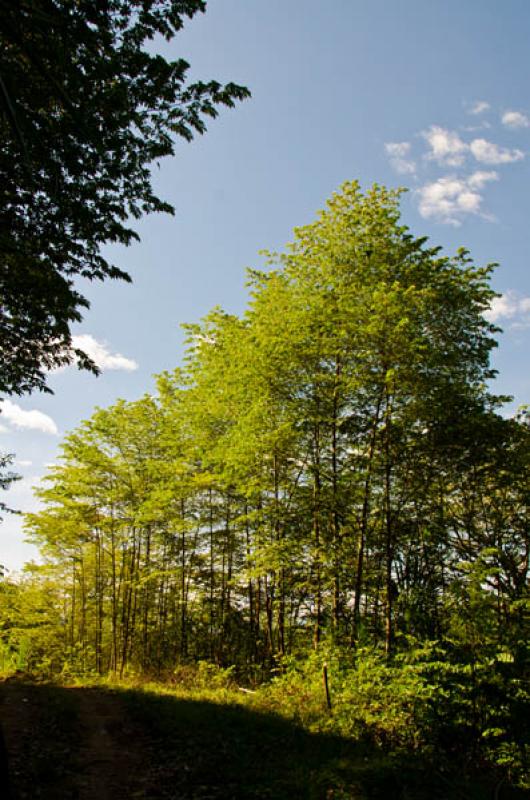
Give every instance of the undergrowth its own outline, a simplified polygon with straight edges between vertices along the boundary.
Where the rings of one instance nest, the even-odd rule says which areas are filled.
[[[222,669],[207,662],[178,666],[162,678],[130,673],[124,678],[78,674],[67,667],[53,679],[63,686],[88,685],[120,690],[135,713],[147,720],[162,743],[171,736],[185,708],[192,726],[206,710],[209,719],[218,707],[219,719],[230,728],[248,724],[250,737],[255,720],[269,720],[259,735],[271,740],[276,725],[302,736],[324,737],[323,741],[344,742],[351,749],[321,766],[323,770],[347,771],[351,794],[329,794],[334,798],[356,796],[352,787],[358,778],[365,787],[377,782],[372,770],[390,780],[405,781],[408,793],[395,796],[423,798],[421,784],[443,787],[442,797],[515,797],[530,796],[529,760],[530,724],[530,694],[524,665],[496,653],[472,652],[454,644],[433,642],[420,645],[412,642],[390,661],[377,649],[346,650],[329,646],[304,657],[279,660],[271,681],[254,688],[239,685],[235,668]],[[235,744],[255,759],[254,745],[238,735]],[[336,774],[330,785],[341,787]],[[327,678],[329,695],[325,689],[324,674]]]

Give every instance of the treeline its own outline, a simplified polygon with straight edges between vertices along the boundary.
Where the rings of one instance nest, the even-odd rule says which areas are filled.
[[[182,368],[159,376],[157,395],[99,410],[65,439],[59,464],[50,470],[40,494],[43,510],[26,518],[31,540],[39,545],[45,560],[23,583],[2,586],[10,596],[11,620],[3,626],[3,639],[20,648],[29,635],[32,647],[58,665],[67,660],[84,670],[163,672],[184,661],[207,660],[257,677],[266,676],[284,655],[310,649],[325,641],[353,648],[375,643],[391,655],[407,640],[454,640],[487,643],[506,660],[517,660],[527,629],[529,548],[528,508],[529,428],[525,413],[508,420],[499,413],[506,398],[492,396],[487,388],[494,375],[489,363],[496,330],[484,316],[494,296],[489,283],[492,267],[477,268],[465,250],[450,258],[409,233],[399,220],[399,194],[376,186],[364,196],[356,183],[346,183],[312,224],[296,229],[293,243],[281,254],[268,254],[269,270],[249,272],[251,300],[241,319],[215,308],[201,323],[187,326],[187,349]]]

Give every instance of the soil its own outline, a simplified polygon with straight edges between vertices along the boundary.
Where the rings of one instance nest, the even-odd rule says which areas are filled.
[[[20,675],[0,683],[0,800],[493,800],[528,800],[528,793],[510,787],[495,775],[477,773],[468,778],[455,770],[449,775],[438,770],[435,761],[423,761],[421,756],[399,752],[392,754],[369,743],[306,730],[292,720],[225,698],[220,702],[185,693],[154,692],[144,688],[69,687],[28,681]]]
[[[0,715],[9,771],[9,781],[0,755],[0,797],[15,800],[128,800],[149,797],[146,781],[148,771],[144,769],[145,749],[142,732],[129,718],[121,698],[112,692],[91,688],[69,688],[44,686],[9,680],[0,685]]]

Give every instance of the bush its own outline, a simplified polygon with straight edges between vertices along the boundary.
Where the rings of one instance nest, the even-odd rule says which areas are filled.
[[[443,645],[433,642],[418,646],[408,639],[405,648],[389,661],[380,650],[366,648],[355,651],[326,648],[301,660],[284,660],[280,674],[259,691],[260,703],[298,720],[311,729],[334,733],[378,746],[385,751],[416,753],[452,770],[489,770],[524,788],[530,788],[527,772],[530,736],[530,692],[521,667],[501,654],[493,657],[487,652],[467,651],[448,642]],[[332,707],[331,714],[327,709],[323,675],[324,663],[327,667]]]

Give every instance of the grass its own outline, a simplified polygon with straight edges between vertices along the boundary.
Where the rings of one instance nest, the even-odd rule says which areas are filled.
[[[330,727],[324,702],[321,707],[321,731],[316,721],[317,711],[314,704],[306,709],[300,708],[295,712],[281,713],[277,695],[273,699],[265,689],[249,696],[229,687],[187,686],[172,687],[162,684],[146,683],[141,686],[121,688],[129,712],[147,732],[151,748],[150,762],[158,767],[156,800],[175,798],[258,798],[324,800],[435,800],[484,800],[493,796],[491,779],[469,781],[456,774],[440,771],[435,763],[420,754],[385,751],[367,740],[354,740],[322,730]],[[498,798],[523,798],[523,794],[509,791],[506,787]]]
[[[496,784],[477,778],[471,782],[437,768],[436,761],[418,754],[387,752],[371,743],[307,727],[302,709],[298,715],[279,713],[277,697],[273,706],[265,690],[247,695],[228,685],[208,686],[208,675],[199,676],[195,682],[183,679],[180,685],[132,682],[122,684],[93,680],[84,682],[90,703],[110,702],[129,720],[135,735],[116,737],[114,747],[131,749],[144,780],[141,789],[127,783],[129,775],[122,775],[123,798],[144,798],[148,800],[267,800],[480,800],[493,798]],[[16,783],[19,797],[46,800],[76,797],[76,770],[84,768],[80,756],[83,721],[80,715],[78,686],[10,682],[11,690],[24,714],[23,698],[27,696],[31,706],[31,734],[18,746]],[[527,795],[499,785],[496,800],[520,799]],[[20,776],[20,764],[26,763],[25,775]]]

